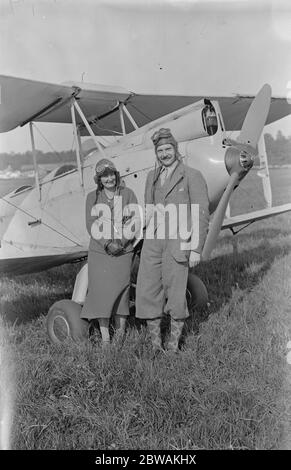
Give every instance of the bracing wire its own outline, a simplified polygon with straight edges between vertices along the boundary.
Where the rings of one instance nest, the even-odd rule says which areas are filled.
[[[81,244],[75,241],[61,232],[60,232],[56,229],[48,224],[42,221],[41,223],[45,226],[47,227],[61,236],[65,238],[76,245],[77,246],[82,246]],[[32,218],[36,221],[38,220],[35,216],[26,211],[22,208],[12,203],[3,197],[0,197],[0,199],[4,201],[8,204],[27,215]]]
[[[59,157],[60,157],[60,155],[48,140],[36,125],[37,124],[33,123],[33,126],[45,141],[49,146],[54,153]]]
[[[144,117],[150,122],[153,121],[151,120],[153,119],[148,116],[133,104],[131,103],[128,104],[132,107]]]

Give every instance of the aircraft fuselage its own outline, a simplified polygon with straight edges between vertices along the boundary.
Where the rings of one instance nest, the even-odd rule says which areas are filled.
[[[89,240],[85,222],[85,203],[87,194],[95,188],[93,178],[96,162],[105,156],[112,159],[126,185],[135,191],[139,204],[143,205],[144,190],[147,173],[156,163],[155,152],[150,138],[156,128],[169,126],[179,143],[179,149],[185,164],[201,171],[207,183],[210,205],[210,212],[214,211],[229,179],[225,163],[225,152],[223,122],[218,103],[212,103],[217,117],[217,127],[214,135],[209,136],[202,118],[204,102],[196,103],[157,120],[120,138],[118,142],[106,148],[101,152],[97,149],[90,152],[82,161],[82,176],[83,184],[80,183],[80,173],[77,168],[61,175],[58,169],[52,171],[40,183],[40,194],[35,186],[7,194],[0,202],[0,234],[1,238],[0,259],[0,272],[23,272],[36,271],[81,258],[86,254]]]

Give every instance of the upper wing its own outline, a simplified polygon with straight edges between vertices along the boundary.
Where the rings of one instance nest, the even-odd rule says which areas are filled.
[[[5,76],[0,76],[1,101],[0,110],[0,132],[6,132],[23,125],[30,121],[37,121],[63,123],[72,123],[70,107],[70,100],[75,95],[80,102],[82,109],[87,118],[97,113],[102,115],[114,108],[119,101],[124,101],[130,95],[129,91],[116,87],[110,87],[86,84],[70,83],[60,85]],[[81,119],[77,116],[77,122],[80,123]]]
[[[122,131],[118,112],[112,112],[118,108],[118,102],[124,102],[139,127],[178,109],[205,98],[219,101],[225,125],[227,131],[239,130],[254,96],[238,95],[234,96],[218,95],[190,95],[186,96],[134,94],[122,88],[74,82],[59,85],[7,76],[0,76],[1,97],[0,116],[0,132],[6,132],[33,120],[45,122],[71,123],[70,102],[72,96],[76,96],[86,117],[91,125],[96,135],[113,135]],[[286,97],[273,97],[271,103],[270,109],[266,124],[273,122],[291,113],[291,105],[287,102]],[[130,132],[131,126],[126,122],[126,130]],[[81,120],[77,115],[77,122],[81,124]]]
[[[251,212],[246,214],[239,215],[227,218],[223,221],[222,229],[232,228],[237,226],[244,225],[248,225],[256,221],[260,220],[277,215],[290,211],[291,211],[291,203],[287,203],[282,205]]]
[[[214,100],[219,102],[220,107],[222,114],[226,131],[231,131],[240,130],[245,117],[250,106],[255,96],[238,95],[234,96],[210,95],[189,96],[157,95],[132,95],[128,100],[127,107],[139,126],[147,123],[162,116],[195,102],[204,99]],[[272,97],[269,113],[266,121],[266,125],[277,120],[282,118],[291,113],[291,105],[287,102],[286,97]]]

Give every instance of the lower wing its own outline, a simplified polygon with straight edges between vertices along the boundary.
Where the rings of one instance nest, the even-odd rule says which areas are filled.
[[[291,203],[287,203],[282,205],[251,212],[249,213],[226,218],[225,219],[222,226],[222,230],[225,229],[231,229],[238,226],[244,225],[248,225],[256,221],[271,217],[277,215],[282,214],[286,212],[291,211]]]

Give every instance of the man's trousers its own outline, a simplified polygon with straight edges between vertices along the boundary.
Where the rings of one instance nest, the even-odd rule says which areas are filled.
[[[164,312],[169,314],[174,320],[183,320],[189,316],[186,299],[186,293],[188,274],[188,262],[177,262],[172,255],[170,240],[164,240],[160,239],[148,240],[145,238],[142,251],[136,289],[136,317],[147,320],[161,317]]]

